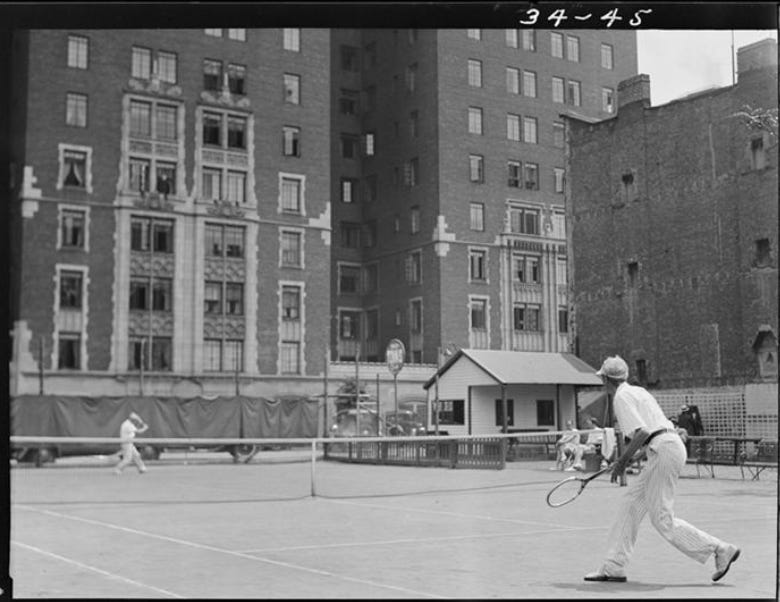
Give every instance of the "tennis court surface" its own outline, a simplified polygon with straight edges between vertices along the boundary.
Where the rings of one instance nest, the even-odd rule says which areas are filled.
[[[148,473],[140,475],[131,466],[120,476],[112,475],[110,458],[59,462],[51,467],[14,466],[11,470],[11,570],[14,598],[504,598],[526,599],[635,598],[777,599],[778,487],[776,471],[764,473],[758,481],[742,480],[738,469],[719,471],[718,478],[697,478],[695,466],[687,466],[678,486],[676,515],[742,548],[742,555],[722,581],[712,584],[713,560],[702,566],[675,550],[655,532],[647,519],[642,526],[626,583],[589,583],[581,578],[599,566],[611,517],[624,490],[604,478],[594,481],[574,503],[555,509],[546,506],[545,495],[552,485],[568,474],[549,470],[551,461],[510,462],[504,470],[490,470],[348,464],[331,461],[316,461],[314,473],[305,453],[280,450],[263,452],[247,465],[204,454],[177,461],[148,463]]]

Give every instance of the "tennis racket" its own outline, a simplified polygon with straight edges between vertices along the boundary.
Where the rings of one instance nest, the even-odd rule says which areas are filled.
[[[585,488],[590,482],[603,474],[612,470],[612,466],[608,466],[587,477],[573,476],[561,481],[550,490],[546,497],[547,504],[552,507],[560,507],[573,501],[583,492]]]

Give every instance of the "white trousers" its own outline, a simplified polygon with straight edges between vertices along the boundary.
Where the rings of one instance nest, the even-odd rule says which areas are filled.
[[[121,471],[131,463],[135,463],[135,464],[140,472],[146,469],[140,454],[134,445],[131,443],[122,445],[122,459],[116,466],[117,470]]]
[[[683,520],[674,517],[674,498],[679,475],[686,462],[687,457],[684,445],[677,433],[666,433],[656,436],[647,447],[647,461],[639,476],[630,483],[618,509],[616,518],[609,531],[607,552],[603,568],[610,574],[623,574],[632,554],[640,525],[646,514],[650,516],[651,523],[661,536],[679,550],[700,563],[704,563],[723,542]]]

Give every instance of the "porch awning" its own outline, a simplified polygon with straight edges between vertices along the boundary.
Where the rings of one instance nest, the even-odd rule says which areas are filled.
[[[595,375],[597,370],[573,354],[569,353],[507,351],[475,349],[461,349],[438,370],[439,379],[460,361],[471,361],[498,383],[503,385],[516,384],[537,384],[602,385],[601,378]],[[433,385],[436,379],[435,375],[424,384],[425,390]]]

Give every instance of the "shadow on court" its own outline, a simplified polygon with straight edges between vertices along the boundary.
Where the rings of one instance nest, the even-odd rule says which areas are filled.
[[[45,468],[14,467],[11,472],[11,568],[15,597],[178,598],[588,598],[732,598],[777,599],[777,474],[771,473],[757,481],[741,480],[739,473],[697,478],[694,467],[687,467],[679,487],[675,513],[695,525],[742,547],[742,555],[722,582],[712,584],[713,560],[702,566],[668,545],[646,521],[642,526],[626,583],[585,583],[581,576],[599,566],[610,521],[623,490],[606,477],[595,480],[574,503],[553,510],[544,503],[548,489],[567,474],[549,470],[550,462],[511,462],[504,471],[364,465],[317,461],[313,469],[309,462],[205,463],[151,463],[143,476],[130,469],[118,477],[110,473],[110,464],[98,462]]]

